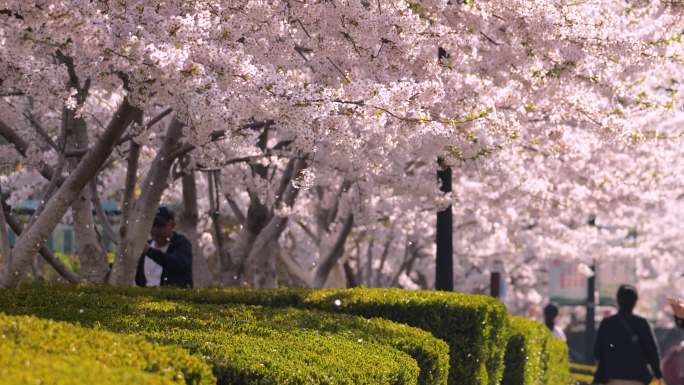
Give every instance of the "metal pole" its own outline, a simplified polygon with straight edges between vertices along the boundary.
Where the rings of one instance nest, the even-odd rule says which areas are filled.
[[[501,279],[501,273],[499,272],[492,272],[490,276],[490,294],[492,297],[499,298],[501,295],[501,289],[500,285]]]
[[[436,243],[437,249],[436,254],[436,267],[435,286],[436,290],[453,291],[454,286],[453,281],[453,220],[452,207],[450,204],[446,209],[437,213]],[[440,190],[443,192],[452,192],[452,175],[451,168],[445,164],[443,158],[438,158],[438,168],[437,175],[441,185]]]
[[[591,269],[593,274],[588,279],[588,283],[586,319],[585,342],[586,340],[585,353],[585,360],[587,364],[594,364],[594,346],[596,330],[595,329],[595,294],[596,272],[595,265],[592,264]]]

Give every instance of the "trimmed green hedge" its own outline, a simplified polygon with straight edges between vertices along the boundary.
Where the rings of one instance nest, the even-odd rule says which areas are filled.
[[[138,334],[160,343],[178,345],[202,355],[211,364],[220,384],[375,384],[400,385],[417,383],[419,371],[415,360],[397,349],[408,352],[421,362],[423,370],[420,376],[434,384],[442,383],[447,370],[447,345],[426,333],[417,329],[383,320],[369,320],[357,317],[292,309],[274,309],[243,305],[215,305],[165,301],[144,296],[145,291],[138,291],[136,296],[116,295],[121,289],[65,286],[61,287],[38,287],[0,291],[0,307],[7,313],[36,315],[129,334]]]
[[[422,329],[449,343],[450,365],[448,384],[453,385],[498,385],[503,375],[503,362],[508,334],[508,316],[504,305],[499,301],[488,296],[436,291],[409,291],[398,289],[369,289],[365,288],[312,290],[308,289],[206,289],[200,290],[127,288],[116,290],[129,296],[148,295],[166,299],[190,301],[196,303],[226,304],[233,303],[273,306],[290,306],[358,315],[366,317],[380,317]],[[84,290],[102,290],[96,288]]]
[[[569,365],[574,384],[579,385],[589,385],[593,383],[593,379],[595,371],[595,367],[590,365],[571,363]]]
[[[551,338],[547,346],[549,350],[548,358],[547,377],[547,385],[560,385],[571,384],[573,381],[570,373],[569,354],[567,342],[555,338]]]
[[[265,308],[259,307],[254,311],[260,325],[284,331],[301,329],[315,331],[329,335],[343,336],[353,341],[377,343],[390,346],[409,355],[416,360],[420,370],[418,384],[425,385],[447,385],[449,361],[449,348],[446,343],[423,330],[380,318],[366,318],[341,314],[336,314],[314,310],[304,310],[289,308],[282,308],[276,311],[269,307]]]
[[[278,289],[274,290],[220,289],[199,290],[126,288],[83,286],[29,287],[0,293],[0,309],[19,314],[36,314],[44,317],[67,320],[114,331],[144,335],[150,340],[184,347],[205,357],[212,366],[220,384],[316,384],[413,384],[430,385],[458,384],[481,385],[537,385],[569,384],[567,348],[563,342],[553,339],[543,324],[518,317],[509,317],[503,305],[490,297],[445,292],[407,291],[395,289]]]
[[[502,385],[567,385],[571,383],[567,344],[559,339],[554,338],[546,326],[536,321],[521,317],[511,317],[511,329],[507,347],[505,368]]]
[[[180,348],[154,345],[140,338],[93,330],[65,323],[38,319],[33,317],[9,316],[0,314],[0,384],[14,385],[31,384],[91,384],[95,385],[118,384],[170,385],[175,384],[213,385],[217,382],[209,367],[201,359],[192,356]]]
[[[505,369],[503,377],[502,385],[535,385],[546,384],[545,373],[545,364],[548,360],[547,344],[550,338],[550,334],[544,325],[528,319],[520,317],[511,317],[511,334],[508,341],[505,359]]]

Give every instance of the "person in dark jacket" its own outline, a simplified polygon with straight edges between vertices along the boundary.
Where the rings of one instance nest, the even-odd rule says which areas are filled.
[[[598,365],[594,379],[594,383],[616,385],[633,385],[649,384],[654,376],[662,385],[662,375],[660,367],[660,356],[651,327],[645,319],[632,313],[638,299],[637,289],[630,285],[621,285],[617,293],[618,313],[603,320],[600,324],[594,350]]]
[[[182,235],[175,232],[175,221],[173,212],[166,207],[161,206],[157,211],[151,231],[151,239],[146,246],[138,262],[136,274],[136,285],[146,287],[167,286],[192,287],[192,246],[190,241]]]

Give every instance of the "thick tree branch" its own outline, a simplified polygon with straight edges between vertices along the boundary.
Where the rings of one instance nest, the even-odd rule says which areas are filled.
[[[394,287],[398,285],[398,280],[402,273],[406,272],[407,276],[409,274],[415,261],[419,257],[419,253],[415,250],[407,243],[406,248],[411,250],[408,252],[410,256],[404,260],[402,264],[398,270],[393,277],[389,286]]]
[[[391,244],[394,238],[392,234],[391,233],[386,242],[385,241],[383,252],[382,252],[380,264],[378,269],[378,273],[376,274],[375,285],[377,286],[381,286],[381,284],[380,280],[382,276],[382,271],[384,268],[389,252]]]
[[[271,120],[267,120],[269,121],[258,122],[246,124],[241,126],[239,130],[249,129],[253,129],[253,130],[271,127],[275,122]],[[225,139],[227,135],[228,130],[216,130],[210,134],[208,143],[211,143]],[[191,144],[186,144],[171,155],[175,158],[184,156],[196,148],[196,146]],[[276,147],[279,145],[284,146],[292,141],[284,141],[277,144]]]
[[[129,104],[125,98],[114,115],[107,128],[96,144],[83,158],[78,165],[62,184],[59,189],[46,205],[42,213],[31,228],[27,229],[18,240],[13,251],[13,258],[11,271],[4,285],[12,288],[18,284],[22,274],[30,262],[33,255],[40,249],[73,201],[77,198],[84,187],[96,174],[100,167],[112,153],[114,145],[128,126],[142,112]]]
[[[8,142],[14,145],[16,150],[25,158],[27,157],[27,152],[29,148],[29,144],[14,130],[6,124],[0,119],[0,135],[4,137]],[[40,174],[48,180],[52,180],[54,175],[52,168],[48,165],[42,162],[39,170]]]
[[[9,239],[9,234],[7,222],[5,214],[4,206],[3,204],[3,208],[0,208],[0,280],[2,280],[3,275],[8,273],[10,265],[11,257],[11,251]],[[0,190],[0,200],[4,201],[1,189]]]
[[[247,221],[245,215],[239,207],[238,205],[229,193],[225,193],[224,196],[228,203],[233,213],[236,218],[240,223],[243,226],[245,226]]]
[[[171,107],[167,108],[151,119],[145,124],[143,130],[146,130],[150,128],[160,121],[165,117],[171,113],[173,110]],[[80,150],[66,151],[65,154],[66,157],[79,157],[84,155],[89,149],[78,149]],[[125,143],[130,141],[138,135],[131,133],[121,137],[116,144],[117,146]]]
[[[332,248],[328,254],[319,265],[314,277],[314,287],[323,287],[331,271],[343,255],[347,238],[353,226],[353,215],[351,212],[347,214],[342,227]]]
[[[82,282],[82,279],[67,267],[58,259],[54,255],[47,247],[43,246],[39,250],[40,254],[46,262],[52,266],[61,276],[71,283],[78,283]],[[5,216],[9,228],[18,236],[22,234],[24,229],[20,222],[11,215],[11,208],[2,201],[2,212]]]
[[[131,211],[133,208],[136,200],[135,191],[137,179],[138,164],[140,155],[140,145],[134,142],[130,142],[130,146],[127,159],[127,164],[125,184],[121,205],[122,211],[122,217],[119,234],[119,240],[125,239],[127,230],[131,216]]]
[[[142,252],[152,225],[155,214],[163,193],[168,185],[170,171],[175,159],[169,155],[180,146],[180,141],[182,137],[182,123],[176,119],[170,119],[164,140],[155,157],[143,182],[139,199],[135,202],[134,211],[130,213],[129,227],[126,231],[126,237],[121,239],[122,246],[109,276],[107,279],[109,283],[127,286],[133,284],[138,258]]]
[[[114,244],[119,244],[120,240],[118,234],[114,230],[110,222],[102,205],[97,188],[97,180],[93,179],[89,185],[91,194],[91,201],[96,214],[102,226],[104,232]]]
[[[285,194],[289,192],[292,193],[291,182],[295,178],[297,173],[302,169],[298,166],[301,162],[303,165],[303,161],[296,158],[294,158],[289,161],[283,174],[275,197],[274,207],[278,207],[283,201],[285,205],[291,206],[291,202],[289,203],[285,200],[292,200],[290,195]]]
[[[23,114],[26,118],[34,128],[36,132],[51,148],[59,153],[61,151],[57,144],[52,139],[42,125],[29,111]]]
[[[296,220],[298,221],[295,221],[311,239],[319,245],[321,241],[319,237],[304,223],[300,220]]]
[[[366,267],[366,276],[365,278],[366,286],[372,287],[373,283],[373,270],[372,265],[373,259],[373,255],[374,239],[370,239],[367,250],[366,260],[367,258]],[[360,248],[360,244],[358,247]]]

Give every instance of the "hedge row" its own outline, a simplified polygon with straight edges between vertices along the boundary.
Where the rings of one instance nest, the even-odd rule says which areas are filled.
[[[549,353],[547,372],[547,384],[552,385],[559,384],[563,385],[573,383],[572,377],[570,373],[569,354],[567,343],[556,338],[551,338],[548,345]]]
[[[216,380],[209,367],[200,359],[190,355],[181,348],[158,346],[139,338],[89,329],[61,322],[56,322],[28,317],[7,316],[0,314],[0,384],[14,385],[33,384],[91,384],[95,385],[126,384],[160,385],[183,384],[206,385],[215,384]]]
[[[566,343],[553,337],[544,324],[521,317],[511,317],[511,324],[510,337],[508,341],[506,356],[506,363],[502,385],[567,385],[571,383],[570,371],[568,359],[568,349]]]
[[[448,370],[448,348],[445,343],[420,330],[384,320],[293,309],[277,309],[243,305],[217,305],[167,301],[143,296],[147,291],[135,290],[135,296],[120,295],[121,290],[112,288],[83,288],[67,286],[63,287],[40,287],[0,291],[0,306],[5,312],[15,314],[30,314],[123,333],[142,335],[153,341],[181,346],[202,355],[212,366],[220,384],[417,384],[419,372],[416,362],[420,363],[420,384],[444,384]]]
[[[195,303],[228,304],[248,304],[280,307],[289,306],[371,317],[378,317],[420,328],[447,342],[449,346],[450,364],[448,383],[452,385],[498,385],[502,379],[509,318],[504,305],[497,300],[487,296],[435,291],[409,291],[397,289],[369,289],[365,288],[312,290],[306,289],[213,289],[193,290],[171,289],[143,289],[135,288],[121,289],[83,288],[96,293],[106,290],[131,296],[150,295],[159,298],[187,301]]]
[[[511,334],[508,340],[505,363],[506,362],[502,385],[530,385],[547,384],[545,367],[548,360],[548,350],[547,345],[550,339],[550,334],[543,324],[520,317],[511,317]]]
[[[182,346],[205,356],[213,366],[220,383],[325,383],[411,383],[416,375],[415,362],[419,365],[418,383],[422,385],[443,384],[453,384],[493,385],[502,380],[502,385],[569,384],[566,344],[552,338],[544,326],[536,322],[509,316],[499,302],[488,297],[454,293],[405,291],[392,289],[345,289],[311,290],[298,289],[254,290],[245,289],[193,290],[63,286],[50,288],[40,287],[0,293],[0,309],[7,302],[9,311],[71,321],[75,319],[85,324],[122,332],[141,334],[154,341]],[[448,342],[449,346],[426,332],[385,320],[348,316],[343,313],[385,318],[421,328]],[[414,358],[402,371],[389,364],[402,361],[400,351]],[[381,345],[392,347],[388,356],[372,349]],[[73,317],[76,307],[87,311]],[[306,311],[293,309],[286,306],[307,307]],[[264,358],[264,350],[270,350],[273,354]],[[356,362],[352,358],[355,354],[364,362]],[[372,368],[366,376],[360,374],[367,369]],[[311,370],[301,370],[311,364]],[[89,319],[90,309],[95,318]],[[347,372],[330,375],[340,370]],[[387,364],[378,366],[375,361]]]

